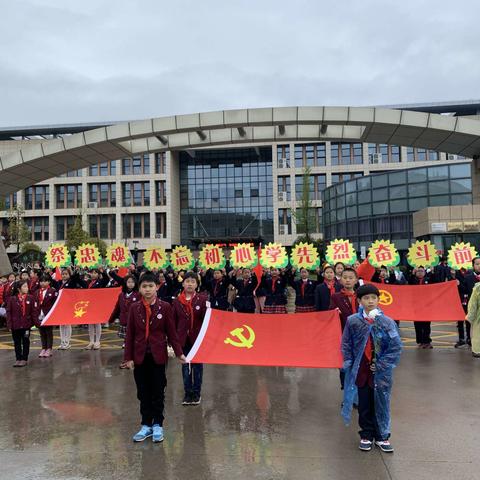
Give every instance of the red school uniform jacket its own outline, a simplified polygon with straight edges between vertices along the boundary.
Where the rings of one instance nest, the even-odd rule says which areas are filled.
[[[200,293],[196,293],[192,299],[193,322],[188,311],[180,301],[178,298],[175,298],[172,303],[174,313],[174,317],[178,335],[179,342],[183,346],[187,345],[187,340],[190,345],[193,345],[200,331],[206,312],[208,298],[206,294]]]
[[[129,311],[132,304],[142,299],[138,291],[134,291],[129,294],[125,292],[120,292],[114,309],[109,319],[109,323],[113,323],[117,317],[120,321],[120,325],[125,326],[127,325]]]
[[[38,315],[38,305],[33,296],[27,293],[25,303],[25,313],[23,312],[22,303],[18,296],[11,296],[8,301],[7,308],[7,327],[12,330],[25,329],[29,329],[34,325],[39,326]]]
[[[146,335],[146,310],[142,301],[138,301],[131,304],[128,316],[127,325],[127,333],[125,342],[124,361],[132,361],[138,365],[143,363],[147,351],[150,351],[156,364],[166,364],[168,360],[167,343],[171,345],[176,355],[180,356],[183,352],[178,339],[173,316],[172,307],[167,303],[157,298],[155,302],[151,307],[151,315],[149,323],[149,335],[147,340]]]
[[[358,303],[358,299],[355,299],[355,303],[356,307],[355,311],[352,311],[351,303],[349,298],[340,291],[335,293],[331,296],[330,305],[330,309],[338,308],[340,311],[340,316],[342,332],[344,328],[347,320],[349,316],[357,312],[359,304]]]
[[[42,311],[45,316],[50,311],[56,301],[58,296],[58,292],[52,287],[48,287],[44,292],[41,288],[36,291],[33,296],[36,302],[37,302],[39,315]]]

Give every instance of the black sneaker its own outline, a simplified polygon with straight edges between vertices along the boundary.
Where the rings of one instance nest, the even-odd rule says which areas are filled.
[[[201,395],[199,394],[193,394],[193,396],[191,402],[192,405],[199,405],[201,402]]]
[[[471,340],[469,337],[467,340],[467,344],[470,348],[471,346]]]
[[[375,441],[375,444],[384,452],[389,453],[393,453],[394,450],[393,447],[388,440],[384,441]]]
[[[478,353],[472,352],[472,357],[476,358],[480,358],[480,353]]]
[[[191,405],[192,403],[192,394],[190,393],[186,393],[182,402],[182,405]]]
[[[454,346],[456,348],[460,348],[466,345],[466,342],[463,340],[459,340],[459,342],[458,340]]]
[[[361,439],[359,445],[359,449],[363,451],[368,451],[372,450],[373,444],[373,442],[369,440],[365,439]]]

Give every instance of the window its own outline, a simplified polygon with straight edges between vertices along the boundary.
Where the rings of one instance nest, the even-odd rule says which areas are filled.
[[[438,152],[432,151],[422,148],[407,147],[407,161],[411,162],[413,161],[417,162],[418,161],[424,161],[431,160],[429,161],[439,160],[439,156]]]
[[[91,236],[103,239],[116,239],[116,217],[113,213],[109,215],[89,215],[88,219],[89,221],[89,232]]]
[[[280,209],[278,210],[279,232],[277,232],[281,235],[287,235],[291,234],[291,213],[290,209]]]
[[[392,163],[396,163],[400,162],[400,148],[399,146],[383,144],[368,144],[369,156],[369,164]]]
[[[16,206],[17,204],[17,193],[12,193],[14,194],[7,195],[5,198],[5,210],[8,210]]]
[[[281,168],[289,168],[290,166],[290,149],[289,145],[278,145],[277,148],[277,157],[278,167]]]
[[[165,174],[166,172],[166,152],[159,152],[155,154],[155,173],[158,174]]]
[[[45,209],[49,209],[49,186],[36,186],[25,189],[25,209],[28,210],[36,209],[37,210]]]
[[[322,210],[321,208],[309,208],[307,216],[308,227],[311,233],[320,233],[322,224],[321,220]],[[297,234],[305,234],[305,221],[304,214],[301,209],[297,209],[295,217],[296,221],[296,226]]]
[[[363,173],[359,172],[357,173],[346,173],[332,174],[331,177],[332,181],[332,185],[338,183],[339,183],[356,178],[361,177]]]
[[[56,240],[66,240],[68,227],[72,227],[75,222],[76,216],[59,216],[55,218],[56,224]]]
[[[49,217],[34,217],[32,218],[24,218],[24,222],[29,229],[31,233],[31,241],[49,241]]]
[[[81,208],[82,204],[82,185],[78,184],[73,184],[69,185],[56,185],[56,209],[73,208]]]
[[[133,182],[131,183],[122,183],[122,206],[150,206],[150,182]]]
[[[131,175],[150,174],[150,158],[148,153],[141,156],[135,156],[131,158],[126,158],[122,159],[122,175]]]
[[[279,201],[282,199],[282,194],[286,194],[284,196],[286,201],[290,201],[291,199],[291,187],[290,176],[278,176],[277,179],[277,187],[279,195]]]
[[[318,144],[299,144],[295,145],[295,168],[301,168],[319,166],[325,166],[326,160],[326,150],[325,143]]]
[[[97,206],[89,205],[89,208],[114,207],[116,206],[116,183],[103,183],[101,184],[89,184],[89,203],[97,204]]]
[[[160,212],[161,213],[156,213],[156,238],[166,238],[167,236],[167,232],[166,213]]]
[[[467,177],[465,178],[471,177],[471,165],[469,164],[458,164],[454,165],[450,165],[449,167],[450,171],[450,177],[453,178],[460,178]]]
[[[64,178],[69,177],[67,178],[74,177],[81,177],[83,176],[82,171],[80,168],[79,170],[75,170],[67,172],[66,174],[62,174],[57,177],[62,178]]]
[[[344,165],[363,164],[363,147],[361,143],[331,143],[331,161],[332,165]]]
[[[116,174],[116,161],[111,161],[109,162],[103,162],[99,164],[93,165],[89,167],[89,176],[112,176]]]
[[[164,181],[157,181],[156,184],[156,205],[162,206],[166,205],[167,201],[166,200],[166,182]]]
[[[123,238],[127,239],[132,238],[150,238],[150,216],[148,212],[144,214],[122,214],[123,234]]]

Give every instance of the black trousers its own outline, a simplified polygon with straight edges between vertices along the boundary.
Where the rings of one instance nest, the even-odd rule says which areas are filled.
[[[20,360],[28,361],[29,352],[30,348],[30,329],[16,329],[12,331],[12,337],[13,339],[16,358],[17,361],[22,361]]]
[[[461,340],[465,341],[465,329],[466,331],[466,339],[469,340],[471,339],[471,327],[470,322],[466,321],[458,321],[457,324],[458,332],[459,336],[459,340]]]
[[[431,332],[431,322],[425,322],[414,322],[414,324],[416,335],[416,344],[428,344],[432,342],[432,340],[430,336]]]
[[[53,347],[53,327],[49,326],[45,326],[47,327],[41,327],[39,328],[41,339],[42,349],[46,350],[47,349],[52,349]]]
[[[165,368],[166,370],[166,364],[156,364],[151,354],[147,353],[142,364],[135,365],[134,372],[134,377],[137,388],[137,397],[140,402],[140,411],[142,419],[142,425],[151,426],[155,424],[163,425],[164,415],[164,401],[167,382]]]
[[[382,441],[389,439],[387,438],[382,438],[379,434],[375,412],[374,393],[374,389],[367,384],[362,387],[358,387],[358,405],[359,423],[360,429],[359,434],[361,439]]]

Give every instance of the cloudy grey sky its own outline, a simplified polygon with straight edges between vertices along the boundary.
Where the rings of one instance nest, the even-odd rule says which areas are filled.
[[[136,119],[155,116],[233,108],[298,105],[355,105],[388,104],[480,98],[480,41],[478,36],[479,0],[460,1],[320,0],[90,0],[0,0],[2,33],[0,47],[0,126],[30,125]]]

